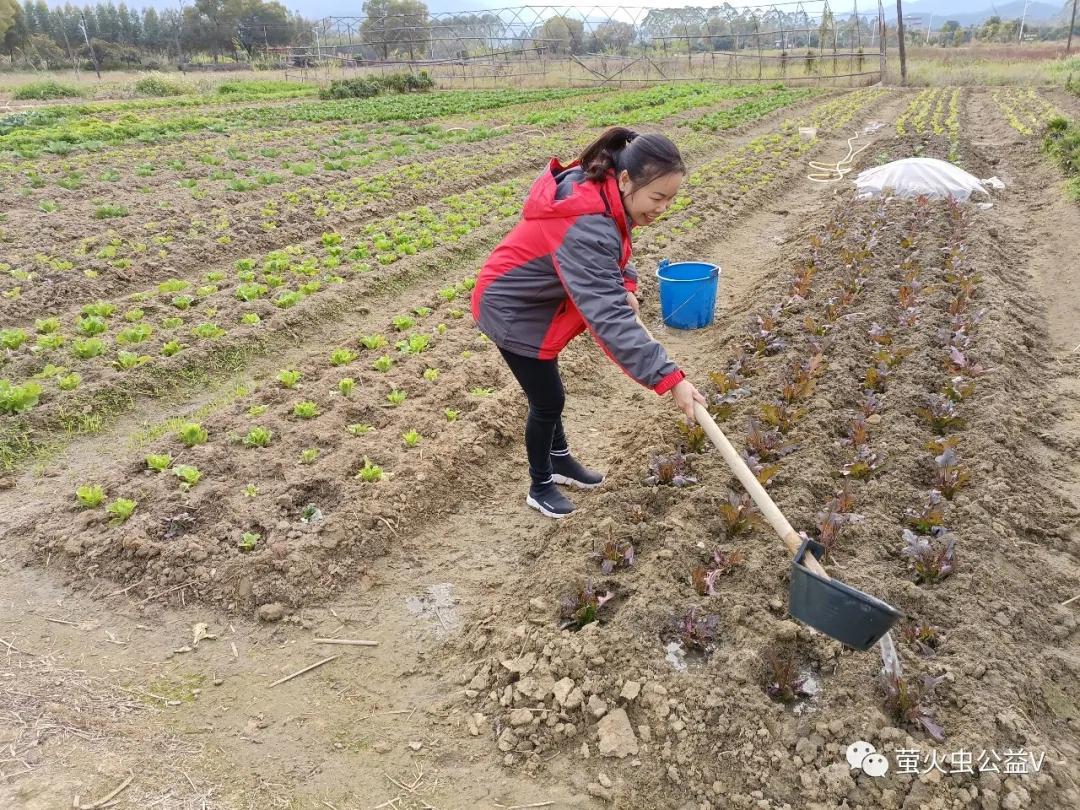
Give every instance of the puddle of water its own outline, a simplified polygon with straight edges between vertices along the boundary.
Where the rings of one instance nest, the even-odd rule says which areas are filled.
[[[798,715],[815,710],[814,700],[821,691],[821,683],[816,674],[809,668],[804,668],[799,672],[799,676],[802,680],[801,690],[806,696],[799,699],[792,708],[793,713]]]
[[[677,671],[681,672],[687,670],[686,654],[680,641],[669,641],[664,648],[666,661]]]
[[[700,667],[705,664],[711,651],[705,652],[694,649],[687,650],[681,640],[674,639],[664,644],[665,660],[675,671],[683,672],[692,667]]]
[[[461,622],[457,609],[457,600],[453,593],[453,585],[449,583],[441,583],[427,586],[422,594],[407,596],[405,600],[406,609],[413,615],[434,623],[436,635],[446,637],[461,628]]]

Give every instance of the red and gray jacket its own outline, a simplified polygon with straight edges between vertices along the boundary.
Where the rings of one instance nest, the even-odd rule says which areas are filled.
[[[638,321],[625,296],[636,289],[636,273],[629,263],[631,255],[630,221],[624,209],[613,170],[602,183],[587,180],[577,161],[564,168],[555,158],[531,186],[521,220],[491,254],[479,274],[472,299],[473,316],[481,330],[501,349],[537,359],[554,359],[571,339],[588,329],[599,346],[631,378],[663,395],[685,376]]]

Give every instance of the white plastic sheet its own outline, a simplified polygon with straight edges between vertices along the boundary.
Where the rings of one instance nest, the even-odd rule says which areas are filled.
[[[973,193],[989,196],[984,182],[949,162],[932,158],[906,158],[866,170],[857,176],[854,182],[861,196],[881,196],[887,188],[894,196],[909,197],[927,196],[936,198],[949,197],[966,201]]]

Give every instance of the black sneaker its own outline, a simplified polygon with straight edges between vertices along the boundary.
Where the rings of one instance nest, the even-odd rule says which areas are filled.
[[[551,453],[552,473],[552,481],[557,484],[570,485],[584,489],[590,489],[600,486],[604,480],[604,475],[588,469],[575,459],[568,451],[562,454]]]
[[[527,505],[537,510],[547,517],[558,519],[566,517],[575,510],[573,503],[555,486],[554,481],[550,480],[542,484],[534,484],[530,487],[529,494],[526,501]]]

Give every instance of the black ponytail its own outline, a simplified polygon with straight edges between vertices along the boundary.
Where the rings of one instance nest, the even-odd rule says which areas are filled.
[[[610,169],[618,174],[626,170],[634,187],[638,188],[647,185],[659,177],[672,173],[686,173],[685,165],[676,145],[666,136],[655,133],[639,134],[625,127],[611,127],[581,153],[580,162],[588,180],[602,181]]]

